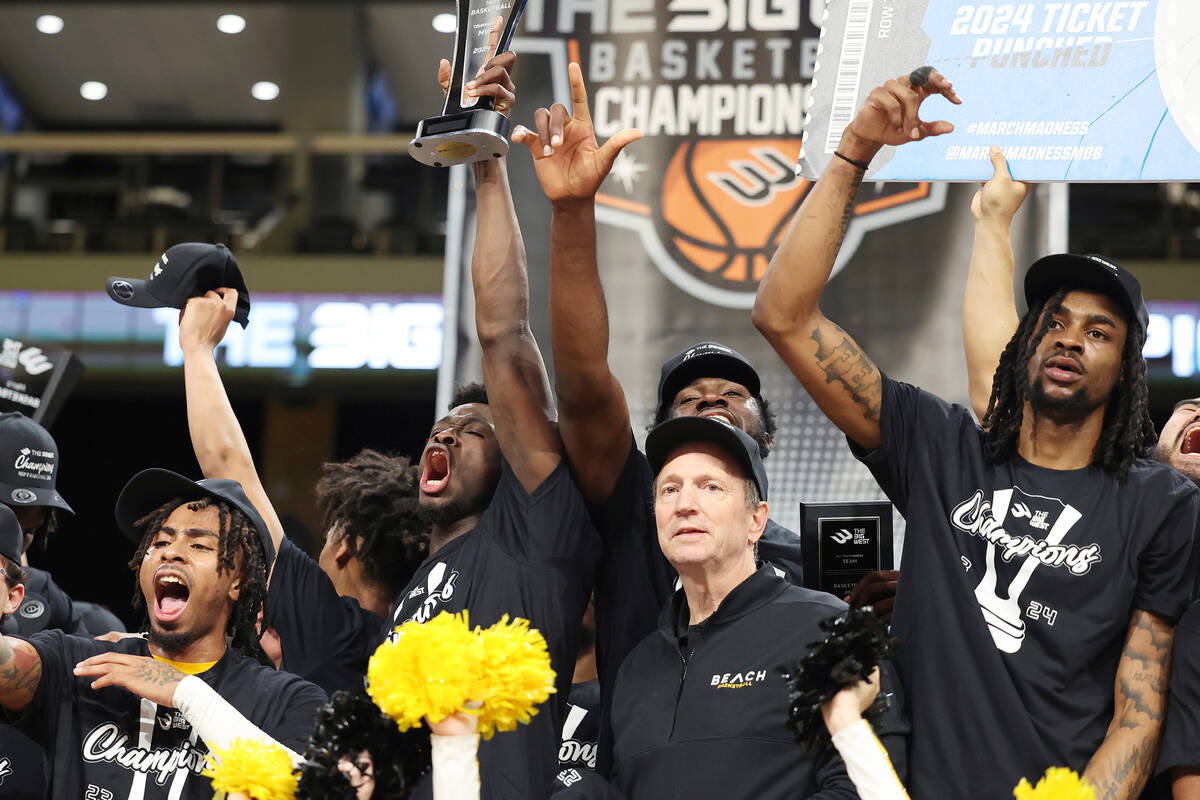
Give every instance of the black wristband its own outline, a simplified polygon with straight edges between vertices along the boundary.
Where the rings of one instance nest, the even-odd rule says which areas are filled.
[[[853,159],[837,151],[834,151],[834,155],[852,165],[866,172],[869,168],[869,163],[864,162]]]

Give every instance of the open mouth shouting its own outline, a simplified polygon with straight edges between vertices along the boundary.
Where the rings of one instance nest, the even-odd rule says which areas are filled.
[[[1084,371],[1081,364],[1073,358],[1063,355],[1058,355],[1048,358],[1043,365],[1043,370],[1047,377],[1058,383],[1067,383],[1074,382],[1082,376]]]
[[[186,576],[180,572],[170,569],[163,569],[156,574],[153,582],[154,592],[154,617],[160,623],[170,623],[175,621],[180,617],[187,605],[190,595],[190,588]]]
[[[422,494],[433,495],[441,493],[446,487],[450,477],[451,469],[450,452],[444,445],[432,444],[426,449],[425,462],[419,484],[419,488]]]
[[[1179,451],[1180,455],[1200,460],[1200,423],[1195,423],[1185,430],[1181,436]]]

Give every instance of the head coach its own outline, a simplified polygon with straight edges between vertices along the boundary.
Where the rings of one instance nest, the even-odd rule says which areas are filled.
[[[779,667],[803,654],[809,643],[822,639],[817,623],[846,609],[845,603],[829,595],[791,585],[768,566],[756,567],[754,550],[768,519],[767,481],[756,441],[721,418],[679,417],[658,425],[646,439],[646,454],[654,474],[653,503],[659,546],[680,577],[682,586],[661,611],[658,629],[639,643],[620,667],[614,693],[615,781],[630,799],[691,796],[731,798],[858,797],[841,761],[831,754],[816,758],[795,743],[787,727],[786,686]],[[903,727],[894,702],[879,731],[896,765],[903,772]],[[898,691],[889,665],[884,665],[884,691]]]

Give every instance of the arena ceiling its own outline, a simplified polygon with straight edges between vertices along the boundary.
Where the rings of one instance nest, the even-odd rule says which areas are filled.
[[[432,78],[438,58],[449,54],[453,36],[433,30],[433,15],[454,10],[453,0],[417,2],[333,3],[242,2],[0,3],[0,73],[36,128],[109,128],[282,128],[288,104],[306,96],[304,81],[296,78],[297,59],[322,59],[328,55],[300,18],[316,9],[346,16],[338,29],[357,42],[353,51],[384,70],[402,119],[416,119],[437,112],[440,99]],[[215,24],[220,14],[235,13],[246,19],[245,30],[235,35],[220,32]],[[250,88],[257,81],[272,81],[281,87],[279,99],[266,102],[251,97]],[[47,36],[34,26],[42,14],[55,14],[65,21],[61,32]],[[84,81],[102,81],[108,88],[107,97],[98,101],[83,99],[80,89]]]

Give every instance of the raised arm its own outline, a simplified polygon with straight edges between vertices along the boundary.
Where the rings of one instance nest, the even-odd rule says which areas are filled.
[[[189,300],[181,316],[179,336],[184,359],[185,389],[189,430],[196,458],[205,477],[237,480],[266,523],[277,553],[284,538],[283,528],[260,480],[243,432],[230,404],[217,367],[214,350],[224,337],[236,307],[237,291],[226,287]]]
[[[19,712],[29,705],[40,683],[42,674],[42,662],[37,650],[25,640],[0,635],[0,706],[12,712]]]
[[[531,492],[542,483],[560,462],[562,447],[555,423],[556,416],[544,364],[529,324],[529,294],[525,248],[516,216],[504,159],[494,159],[473,164],[476,186],[476,235],[472,263],[472,278],[476,308],[476,328],[482,352],[483,373],[501,452],[526,490]],[[495,97],[497,110],[506,111],[513,105],[513,85],[509,74],[516,57],[511,51],[491,58],[468,88],[473,95]],[[448,75],[447,65],[443,64],[443,75]]]
[[[883,145],[898,145],[953,131],[950,122],[922,122],[918,115],[921,102],[937,93],[956,103],[961,102],[944,76],[932,71],[922,86],[914,87],[907,75],[874,89],[843,134],[836,155],[797,212],[760,285],[751,320],[793,372],[829,419],[858,445],[871,450],[880,445],[881,376],[876,366],[847,333],[824,316],[818,304],[852,218],[854,199],[868,163]]]
[[[1168,696],[1169,668],[1174,637],[1174,627],[1161,618],[1145,610],[1134,610],[1126,640],[1119,662],[1114,690],[1115,700],[1114,716],[1103,742],[1086,767],[1084,777],[1095,790],[1097,800],[1137,797],[1152,774],[1157,758]]]
[[[1010,238],[1011,223],[1029,191],[1028,184],[1013,180],[1000,147],[992,147],[990,156],[995,173],[973,197],[971,208],[975,222],[973,246],[964,298],[962,324],[971,406],[978,420],[983,420],[990,400],[993,380],[1002,352],[1019,325],[1013,289],[1014,259]]]
[[[570,112],[561,104],[535,112],[536,133],[520,125],[513,133],[513,141],[526,143],[532,155],[539,180],[553,208],[550,260],[550,318],[561,436],[581,491],[593,503],[608,499],[628,453],[632,435],[629,414],[623,390],[608,364],[609,329],[605,299],[597,267],[595,211],[595,196],[621,149],[642,135],[638,130],[622,130],[601,147],[597,145],[581,69],[574,62],[568,67],[573,106]]]

